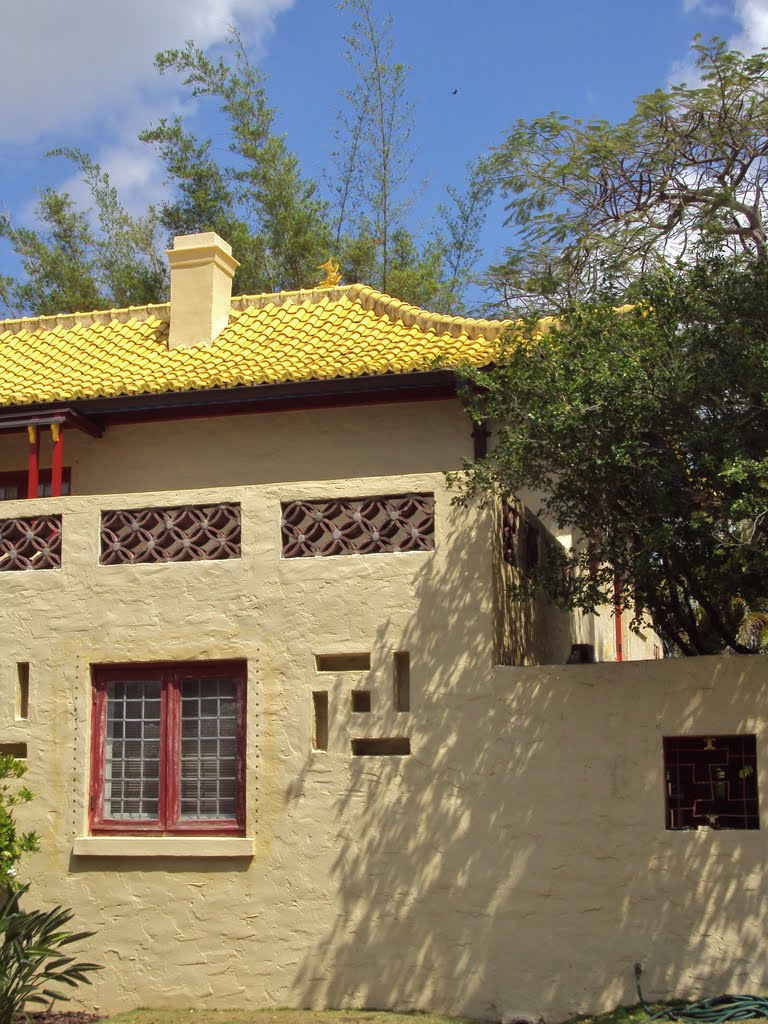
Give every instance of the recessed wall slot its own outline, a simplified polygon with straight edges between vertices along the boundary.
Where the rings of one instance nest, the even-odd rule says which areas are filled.
[[[340,654],[330,654],[322,655],[318,654],[315,656],[316,668],[318,672],[337,672],[370,671],[370,653],[342,653]]]
[[[27,743],[0,743],[0,755],[9,755],[20,760],[27,760]]]
[[[363,713],[371,711],[371,692],[366,690],[352,690],[352,711],[356,713]]]
[[[352,754],[356,756],[403,756],[411,754],[410,737],[383,737],[381,738],[359,738],[351,740]]]
[[[30,667],[29,662],[17,662],[17,682],[15,712],[15,718],[18,720],[26,720],[29,716],[29,689]]]
[[[312,693],[314,718],[313,727],[313,749],[327,752],[328,746],[328,693],[325,691],[315,691]]]
[[[394,709],[398,712],[410,712],[410,656],[408,651],[398,651],[393,653]]]

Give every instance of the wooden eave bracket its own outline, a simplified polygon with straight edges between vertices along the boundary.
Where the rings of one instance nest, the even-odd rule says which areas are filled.
[[[79,430],[95,438],[100,438],[104,432],[104,427],[69,408],[65,408],[38,413],[0,412],[0,431],[10,432],[26,430],[30,426],[40,427],[55,426],[63,426]]]

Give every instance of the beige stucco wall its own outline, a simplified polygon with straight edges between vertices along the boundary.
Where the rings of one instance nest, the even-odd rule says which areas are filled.
[[[336,480],[442,471],[458,468],[462,458],[473,454],[470,421],[454,400],[172,420],[153,423],[110,426],[99,440],[72,429],[65,430],[64,464],[72,469],[72,492],[79,494],[102,494],[229,486],[280,481]],[[23,470],[27,463],[26,433],[0,434],[0,470]],[[42,431],[41,466],[51,466],[49,431]]]
[[[521,1011],[554,1021],[575,1009],[593,1009],[632,997],[631,964],[642,960],[651,993],[759,987],[763,981],[759,947],[764,906],[763,833],[670,833],[664,830],[661,737],[682,732],[757,732],[760,789],[765,792],[764,682],[760,659],[503,669],[493,665],[494,597],[491,513],[453,509],[441,474],[470,439],[446,403],[432,403],[398,419],[384,406],[368,421],[359,410],[281,415],[275,432],[236,417],[220,421],[230,443],[201,425],[173,424],[146,434],[139,450],[129,441],[146,428],[117,428],[98,443],[106,495],[4,503],[2,515],[63,512],[63,569],[0,574],[0,741],[28,743],[30,784],[38,796],[23,815],[42,835],[42,851],[26,863],[36,899],[74,906],[79,927],[98,930],[87,951],[107,968],[80,997],[108,1011],[138,1005],[424,1007],[488,1018]],[[87,847],[91,665],[104,662],[242,658],[248,662],[247,852],[225,857],[200,841]],[[435,552],[291,560],[280,559],[280,500],[396,493],[431,490],[437,499]],[[229,561],[147,566],[98,566],[100,509],[238,500],[242,505],[243,557]],[[413,754],[403,758],[355,758],[350,753],[351,737],[409,735]],[[315,654],[371,653],[371,673],[317,674]],[[411,712],[393,711],[392,651],[410,652]],[[327,690],[330,697],[330,750],[312,751],[312,690]],[[30,720],[14,720],[17,661],[30,663]],[[371,689],[371,714],[351,713],[352,687]],[[183,489],[194,468],[210,489]],[[423,470],[394,475],[397,462]],[[142,467],[157,485],[141,489]]]

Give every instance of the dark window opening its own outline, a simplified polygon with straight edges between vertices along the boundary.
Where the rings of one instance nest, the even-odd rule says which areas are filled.
[[[663,740],[666,793],[666,828],[674,830],[704,828],[721,829],[759,829],[759,817],[756,754],[756,737],[752,735],[669,737]]]
[[[20,471],[0,472],[0,501],[22,499],[27,497],[28,482],[27,471]],[[40,469],[38,475],[38,497],[50,497],[52,485],[51,476],[51,469]],[[71,467],[65,467],[62,471],[61,495],[69,495],[71,491]]]

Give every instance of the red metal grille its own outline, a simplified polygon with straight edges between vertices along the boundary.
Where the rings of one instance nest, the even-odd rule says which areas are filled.
[[[430,494],[319,501],[296,501],[282,504],[282,551],[285,558],[434,550],[434,497]]]
[[[0,571],[22,571],[61,568],[61,547],[62,517],[58,515],[18,518],[0,520]]]
[[[107,511],[102,512],[100,563],[104,565],[227,559],[241,557],[241,527],[240,506],[236,504],[208,506],[185,506],[173,508],[153,508]]]
[[[759,829],[756,753],[756,739],[754,735],[670,737],[663,740],[666,783],[667,829],[692,829],[702,826],[718,829]]]

